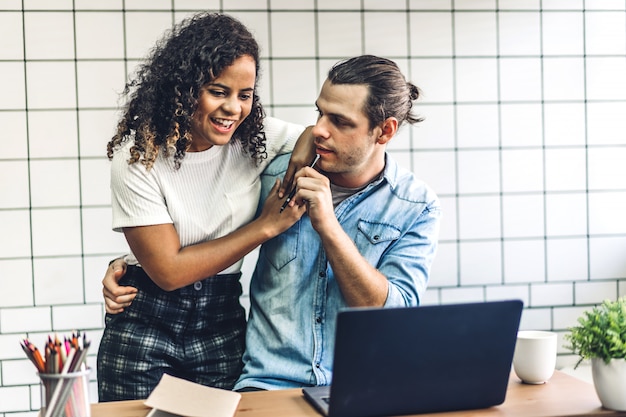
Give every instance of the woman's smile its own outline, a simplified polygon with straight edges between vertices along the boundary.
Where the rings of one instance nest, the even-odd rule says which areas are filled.
[[[192,142],[188,151],[194,152],[203,151],[215,146],[221,146],[227,144],[232,138],[233,134],[250,113],[252,108],[256,78],[256,62],[252,57],[246,55],[235,60],[232,65],[224,69],[220,75],[211,82],[203,86],[199,94],[197,107],[194,113],[192,125]]]

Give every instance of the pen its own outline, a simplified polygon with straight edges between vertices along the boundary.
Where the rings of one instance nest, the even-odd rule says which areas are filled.
[[[295,185],[294,186],[288,195],[285,201],[282,205],[280,209],[280,213],[282,213],[294,196],[296,192],[296,188]],[[319,160],[320,156],[319,154],[316,154],[315,158],[311,164],[310,163],[309,167],[314,167],[318,160]]]

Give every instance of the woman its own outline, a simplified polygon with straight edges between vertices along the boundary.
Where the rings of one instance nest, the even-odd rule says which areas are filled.
[[[277,154],[290,152],[303,127],[266,118],[255,90],[259,68],[259,47],[252,35],[239,21],[222,14],[204,13],[193,16],[175,27],[157,46],[124,91],[130,98],[107,153],[112,162],[111,181],[114,230],[123,231],[132,253],[125,258],[129,268],[120,283],[138,289],[131,306],[121,314],[107,315],[106,326],[98,354],[99,401],[146,398],[165,372],[202,384],[231,389],[239,374],[244,346],[245,314],[239,300],[242,291],[239,281],[242,258],[260,244],[287,229],[304,213],[304,207],[290,206],[281,214],[278,181],[258,218],[252,221],[259,197],[259,174]],[[306,138],[302,143],[302,166],[312,151]]]

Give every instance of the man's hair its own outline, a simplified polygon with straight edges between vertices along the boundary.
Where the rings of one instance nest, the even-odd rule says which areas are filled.
[[[385,58],[371,55],[362,55],[337,63],[329,70],[328,79],[333,84],[365,85],[368,89],[368,95],[363,111],[368,118],[371,130],[389,117],[395,117],[398,121],[400,126],[405,122],[412,124],[420,122],[424,119],[412,114],[413,101],[418,100],[420,93],[418,87],[407,81],[395,62]]]

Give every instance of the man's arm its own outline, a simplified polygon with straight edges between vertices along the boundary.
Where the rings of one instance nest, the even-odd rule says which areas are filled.
[[[369,264],[361,254],[356,246],[337,221],[336,216],[329,220],[335,220],[336,226],[325,227],[320,235],[326,256],[329,262],[342,293],[349,307],[382,307],[385,303],[389,290],[389,283],[386,276]]]
[[[306,202],[308,213],[313,227],[319,234],[327,257],[339,286],[348,305],[352,307],[365,306],[379,307],[384,305],[387,298],[389,283],[386,277],[375,268],[362,256],[353,242],[343,229],[335,216],[329,179],[311,168],[307,167],[300,171],[297,179],[298,191],[295,199],[302,204]]]
[[[419,298],[427,286],[430,268],[436,252],[440,213],[438,206],[425,206],[412,225],[400,239],[396,241],[374,267],[368,260],[364,258],[351,238],[343,229],[335,216],[329,179],[311,168],[305,168],[297,174],[298,193],[295,200],[300,204],[306,204],[313,228],[318,232],[326,255],[338,284],[346,301],[349,306],[369,306],[373,307],[414,305],[419,303]]]
[[[136,295],[137,289],[131,286],[121,286],[117,283],[126,274],[126,262],[121,258],[117,258],[111,262],[102,281],[106,312],[110,314],[117,314],[123,312],[125,307],[129,306]]]

